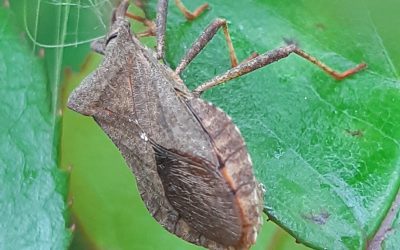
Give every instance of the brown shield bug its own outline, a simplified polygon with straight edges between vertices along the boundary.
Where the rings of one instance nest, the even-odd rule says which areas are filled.
[[[107,134],[118,148],[135,174],[141,196],[152,216],[169,231],[190,242],[212,249],[247,249],[255,243],[258,231],[262,223],[263,193],[253,174],[252,164],[243,139],[239,131],[228,116],[221,110],[199,98],[202,92],[224,82],[257,69],[294,53],[312,62],[337,79],[342,79],[364,68],[364,63],[343,73],[336,72],[292,44],[277,49],[257,56],[239,64],[234,51],[225,19],[217,19],[209,25],[189,50],[177,68],[172,70],[157,59],[163,59],[165,28],[168,0],[159,0],[156,26],[151,25],[149,21],[133,16],[137,20],[148,24],[150,28],[145,35],[157,33],[157,49],[155,53],[141,44],[135,35],[131,33],[129,22],[125,17],[129,2],[123,0],[114,13],[111,29],[105,39],[93,44],[94,49],[105,55],[102,64],[75,89],[68,101],[68,107],[84,115],[92,116]],[[183,82],[179,75],[212,38],[221,26],[229,47],[232,69],[190,91]],[[188,19],[195,19],[208,5],[204,5],[192,13],[186,10],[181,1],[176,0],[178,6]]]

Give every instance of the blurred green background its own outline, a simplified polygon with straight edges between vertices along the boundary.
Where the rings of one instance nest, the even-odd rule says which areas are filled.
[[[188,23],[176,9],[172,0],[170,6],[167,52],[168,62],[174,67],[194,39],[213,18],[220,16],[229,19],[234,44],[241,60],[254,51],[262,52],[282,45],[282,38],[294,38],[308,51],[316,54],[339,69],[345,69],[363,60],[370,66],[366,74],[351,79],[343,86],[336,87],[335,82],[313,67],[299,59],[291,58],[258,73],[223,86],[206,94],[206,98],[219,105],[231,115],[242,131],[254,160],[257,176],[267,186],[266,207],[272,219],[296,236],[299,241],[318,248],[339,249],[365,249],[367,239],[375,232],[399,189],[398,149],[400,133],[398,118],[400,48],[396,45],[400,38],[398,13],[400,4],[395,0],[375,1],[325,1],[307,0],[294,2],[267,0],[232,2],[220,0],[210,1],[211,9],[193,23]],[[62,115],[62,143],[55,139],[62,168],[69,172],[69,196],[65,201],[71,204],[71,224],[75,229],[70,249],[201,249],[179,239],[161,228],[147,212],[138,194],[134,178],[116,148],[91,118],[83,117],[64,108],[66,99],[71,90],[96,67],[102,57],[89,52],[89,41],[106,34],[113,2],[88,0],[72,1],[21,1],[9,1],[22,35],[30,42],[34,55],[46,51],[43,60],[53,105],[57,104],[62,108],[49,115]],[[186,71],[182,77],[192,87],[230,67],[223,36],[220,33],[213,42]],[[254,249],[308,249],[266,218],[264,226]],[[399,234],[397,229],[400,223],[398,218],[392,225],[393,230],[384,244],[385,249],[395,249]],[[329,218],[337,224],[324,227],[316,222],[325,210],[334,211]],[[362,139],[349,137],[345,130],[361,129],[365,135]],[[303,161],[290,154],[294,147],[312,167],[308,170]],[[185,1],[191,10],[204,1]],[[154,16],[155,1],[150,1],[148,12]],[[152,39],[145,39],[144,43],[151,47],[155,45]],[[130,8],[133,13],[144,15],[139,8]],[[343,244],[332,247],[338,237]],[[135,23],[134,30],[139,31],[144,28]],[[381,200],[376,197],[383,193],[387,194]],[[315,100],[314,92],[318,93],[319,99]],[[338,118],[333,112],[344,114]],[[298,107],[298,113],[291,110]]]

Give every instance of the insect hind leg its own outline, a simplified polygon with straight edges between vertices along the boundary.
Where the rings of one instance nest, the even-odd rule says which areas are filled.
[[[248,61],[244,62],[222,74],[217,76],[210,80],[202,84],[192,92],[197,96],[199,96],[205,91],[223,83],[230,80],[246,74],[280,60],[287,57],[293,53],[307,60],[312,63],[337,80],[341,80],[354,74],[363,69],[367,66],[365,63],[361,63],[354,67],[347,70],[343,72],[339,72],[333,69],[325,64],[321,61],[305,52],[299,48],[296,44],[292,43],[287,45],[265,53],[258,56]]]

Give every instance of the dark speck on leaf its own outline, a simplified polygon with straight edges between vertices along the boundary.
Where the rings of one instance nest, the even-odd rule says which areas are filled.
[[[319,225],[323,225],[326,224],[327,221],[330,216],[331,215],[327,212],[319,212],[321,213],[315,214],[311,213],[306,215],[303,215],[303,219],[304,218],[308,220],[313,221],[315,223]]]
[[[359,138],[364,136],[364,134],[362,130],[354,130],[346,129],[346,131],[345,129],[346,133],[354,137],[359,137]]]

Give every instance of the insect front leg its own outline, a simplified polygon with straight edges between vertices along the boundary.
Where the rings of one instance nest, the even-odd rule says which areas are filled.
[[[166,22],[168,10],[168,4],[169,0],[159,0],[157,6],[156,29],[157,45],[156,49],[157,53],[157,59],[163,59],[165,52],[165,42]],[[186,18],[186,19],[190,21],[195,19],[201,14],[208,8],[208,4],[206,3],[200,6],[193,12],[189,11],[183,4],[181,0],[175,0],[176,5]]]
[[[314,64],[320,68],[325,72],[337,80],[341,80],[345,78],[354,74],[363,69],[367,66],[364,62],[360,64],[343,72],[336,71],[319,60],[300,49],[294,44],[290,44],[265,53],[258,56],[248,61],[244,62],[222,74],[217,76],[210,80],[202,84],[193,91],[195,95],[199,96],[205,91],[225,82],[240,76],[244,75],[262,67],[266,66],[270,64],[286,57],[293,53],[309,61]]]
[[[155,36],[156,32],[156,26],[154,22],[146,18],[139,16],[137,16],[131,13],[127,12],[125,15],[125,16],[141,23],[147,26],[147,30],[143,31],[145,32],[137,33],[136,36],[138,37]]]
[[[156,38],[157,42],[156,53],[157,59],[160,60],[164,58],[165,50],[165,41],[166,21],[168,8],[168,4],[169,0],[159,0],[158,3],[157,7],[156,28]]]
[[[208,3],[205,3],[200,6],[194,11],[192,12],[187,9],[184,5],[181,0],[175,0],[176,5],[186,18],[187,20],[191,21],[195,19],[205,11],[208,7]]]

